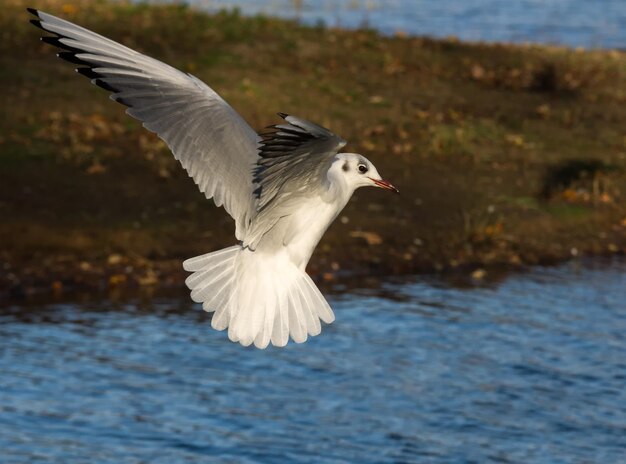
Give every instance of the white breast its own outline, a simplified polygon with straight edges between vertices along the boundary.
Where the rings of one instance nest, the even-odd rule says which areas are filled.
[[[290,223],[287,228],[283,243],[286,248],[292,260],[300,269],[304,270],[315,248],[323,235],[329,226],[337,216],[345,204],[329,203],[325,202],[318,197],[306,202],[292,215],[286,220]]]

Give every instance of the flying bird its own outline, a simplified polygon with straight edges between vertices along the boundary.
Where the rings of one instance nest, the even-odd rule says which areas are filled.
[[[321,321],[328,324],[334,321],[334,313],[305,270],[314,249],[329,226],[345,206],[357,187],[371,186],[397,192],[396,188],[381,177],[372,163],[360,154],[338,152],[346,145],[346,141],[325,128],[295,116],[277,113],[284,121],[259,135],[218,94],[199,79],[70,22],[34,9],[27,10],[38,18],[30,21],[36,26],[51,34],[40,39],[60,49],[59,57],[78,66],[76,71],[111,93],[110,98],[126,106],[126,113],[142,122],[143,126],[160,137],[207,198],[224,207],[235,221],[236,245],[186,260],[182,266],[192,274],[186,279],[192,299],[213,314],[211,324],[217,330],[227,329],[231,341],[263,348],[269,345],[285,346],[290,338],[298,344],[321,332]]]

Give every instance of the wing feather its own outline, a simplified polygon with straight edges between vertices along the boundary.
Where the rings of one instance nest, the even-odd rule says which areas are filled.
[[[257,185],[255,192],[258,197],[257,209],[261,211],[280,196],[281,191],[289,191],[303,186],[319,184],[322,180],[321,176],[328,167],[328,163],[347,142],[324,127],[294,116],[278,113],[288,123],[269,127],[273,130],[262,135],[263,139],[260,144],[258,166],[255,171],[254,181]]]
[[[253,171],[258,159],[258,145],[261,139],[251,127],[213,90],[197,78],[135,51],[91,31],[51,15],[32,9],[28,10],[39,19],[32,21],[37,27],[56,35],[42,38],[42,40],[63,50],[58,57],[80,66],[77,71],[112,93],[112,99],[127,106],[127,113],[142,122],[145,127],[162,138],[207,198],[213,198],[218,206],[222,205],[235,220],[237,238],[242,239],[251,220],[256,215],[256,199],[253,193]]]

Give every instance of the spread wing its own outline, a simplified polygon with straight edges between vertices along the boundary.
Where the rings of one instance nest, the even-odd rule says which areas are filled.
[[[328,167],[328,163],[346,143],[345,140],[323,127],[294,116],[278,113],[288,123],[270,127],[274,130],[264,134],[259,151],[260,158],[257,163],[254,180],[257,185],[255,192],[258,198],[257,209],[262,210],[273,200],[282,193],[290,193],[293,189],[300,190],[305,189],[308,184],[315,185],[321,181],[321,176]]]
[[[256,213],[252,172],[258,159],[259,136],[218,94],[198,79],[77,25],[34,9],[28,10],[39,19],[30,21],[40,28],[56,35],[41,38],[45,42],[63,49],[58,56],[65,60],[79,65],[76,71],[91,79],[93,83],[113,93],[110,98],[127,106],[126,112],[143,123],[144,127],[158,135],[168,146],[207,198],[213,198],[217,206],[223,206],[236,221],[236,238],[242,239],[251,219]]]

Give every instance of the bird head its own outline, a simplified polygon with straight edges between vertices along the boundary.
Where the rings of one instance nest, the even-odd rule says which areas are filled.
[[[349,187],[354,190],[360,187],[377,187],[397,193],[399,193],[398,189],[390,183],[382,178],[373,164],[362,155],[353,153],[338,153],[335,157],[329,173],[332,177],[339,178]]]

